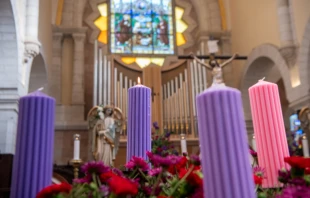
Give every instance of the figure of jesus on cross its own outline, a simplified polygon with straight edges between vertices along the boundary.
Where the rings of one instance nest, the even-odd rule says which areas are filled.
[[[199,59],[192,53],[189,55],[195,60],[199,63],[207,68],[212,71],[213,81],[212,86],[215,85],[224,84],[222,69],[223,68],[231,62],[237,57],[238,57],[238,54],[235,54],[223,63],[219,64],[215,57],[215,53],[219,52],[218,51],[218,49],[217,40],[209,40],[208,43],[208,47],[210,55],[210,59],[208,64],[203,62]]]
[[[208,69],[212,71],[213,81],[212,85],[224,85],[223,75],[222,68],[223,68],[235,59],[245,59],[248,57],[240,57],[237,53],[232,56],[217,56],[214,54],[218,52],[218,49],[217,40],[209,40],[208,42],[208,46],[210,55],[208,56],[196,56],[192,53],[190,53],[189,57],[187,56],[179,56],[180,59],[189,58],[196,60],[199,63],[204,66]],[[203,59],[210,59],[209,63],[205,63],[200,60],[200,58]],[[222,63],[218,63],[217,59],[228,59]]]

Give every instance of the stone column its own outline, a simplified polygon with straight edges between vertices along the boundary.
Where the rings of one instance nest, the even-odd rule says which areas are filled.
[[[38,38],[38,34],[39,12],[39,0],[27,0],[26,2],[25,31],[25,36],[24,45],[25,43],[24,59],[22,71],[23,75],[22,76],[22,84],[24,85],[25,89],[25,95],[28,91],[28,86],[32,62],[35,56],[39,54],[40,43],[39,43]]]
[[[291,11],[290,4],[289,0],[277,0],[277,8],[278,18],[280,33],[281,47],[280,51],[282,55],[286,60],[286,61],[290,67],[295,65],[297,54],[297,49],[296,42],[297,44],[294,34],[294,28]]]
[[[280,33],[281,44],[282,46],[286,46],[293,45],[294,43],[294,39],[293,32],[291,15],[290,13],[289,0],[277,0],[277,5],[278,17]]]
[[[22,77],[22,82],[24,86],[24,91],[23,89],[22,95],[27,94],[28,92],[30,75],[33,61],[34,59],[39,53],[40,44],[39,43],[30,41],[31,42],[25,41],[25,46],[23,59],[22,72],[23,72]]]
[[[53,42],[52,49],[53,47],[52,56],[52,67],[49,68],[48,79],[48,84],[49,86],[48,91],[49,95],[50,95],[56,99],[56,104],[60,104],[61,102],[61,62],[62,58],[61,55],[62,47],[63,33],[58,32],[54,32],[53,35]]]
[[[71,27],[75,26],[73,24],[74,19],[73,21],[74,16],[73,16],[75,5],[75,4],[79,2],[80,1],[68,0],[64,0],[63,5],[62,15],[61,26],[66,27]]]
[[[77,1],[74,1],[73,6],[74,10],[73,8],[73,26],[76,27],[82,27],[83,17],[83,13],[85,2],[85,0],[81,0]]]
[[[85,33],[74,33],[72,34],[74,41],[74,55],[73,78],[72,99],[72,104],[75,105],[84,105],[85,100],[84,99],[84,49]]]
[[[210,31],[213,32],[218,32],[222,30],[221,23],[221,18],[219,5],[218,0],[208,0],[208,10],[210,14],[209,15],[209,19]]]
[[[26,7],[26,22],[25,24],[26,40],[33,40],[37,41],[38,36],[38,32],[39,14],[39,0],[27,0]]]
[[[14,154],[15,152],[15,145],[17,125],[18,111],[18,101],[19,97],[18,90],[16,87],[0,87],[0,93],[1,91],[0,98],[0,147],[1,153]]]

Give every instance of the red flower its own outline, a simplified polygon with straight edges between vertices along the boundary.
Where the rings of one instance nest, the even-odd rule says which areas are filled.
[[[203,187],[202,186],[202,178],[200,178],[198,174],[195,171],[197,170],[192,170],[190,174],[187,176],[186,181],[193,186]],[[185,175],[186,173],[187,175],[188,170],[184,169],[186,168],[181,168],[183,169],[180,169],[179,174],[179,178],[182,179]]]
[[[61,193],[66,193],[66,194],[70,193],[71,189],[72,188],[70,184],[66,183],[62,183],[60,184],[54,184],[44,188],[37,194],[36,198],[52,198],[52,197]]]
[[[298,156],[293,156],[291,157],[286,157],[285,156],[284,161],[287,163],[292,167],[299,168],[303,169],[310,168],[310,158],[306,158]]]
[[[306,168],[304,174],[309,175],[310,175],[310,168],[308,168],[310,167]]]
[[[115,176],[116,176],[112,171],[108,171],[110,172],[102,173],[100,176],[100,181],[102,182],[106,182],[111,178]]]
[[[186,166],[188,159],[186,157],[182,157],[180,161],[176,166],[178,168],[182,168]]]
[[[263,177],[260,177],[254,174],[253,175],[254,183],[257,185],[262,185]]]
[[[180,161],[175,165],[171,165],[168,170],[171,174],[175,174],[177,170],[178,173],[179,172],[181,168],[185,168],[188,160],[186,157],[182,157]]]
[[[110,189],[114,194],[119,195],[130,195],[135,196],[138,192],[138,185],[135,183],[129,180],[116,175],[112,177],[111,178],[108,183],[110,187]]]

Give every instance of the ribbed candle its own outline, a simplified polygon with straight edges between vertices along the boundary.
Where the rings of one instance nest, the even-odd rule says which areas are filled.
[[[127,162],[134,156],[141,157],[147,161],[146,151],[151,151],[151,94],[151,90],[147,87],[139,84],[128,89],[128,110],[127,133]]]
[[[276,84],[260,80],[258,83],[249,88],[249,93],[251,108],[253,124],[256,141],[257,152],[258,158],[258,162],[260,167],[265,168],[266,172],[266,179],[263,180],[263,188],[272,188],[281,186],[278,181],[278,170],[285,167],[288,168],[290,167],[284,162],[284,157],[288,157],[289,153],[285,130],[281,106],[278,89],[278,87]]]
[[[214,85],[196,97],[197,107],[199,138],[201,147],[202,169],[204,176],[203,178],[204,198],[220,198],[224,197],[245,198],[255,198],[253,177],[248,157],[249,153],[247,142],[244,117],[240,92],[234,88],[226,87],[223,85]]]
[[[14,158],[11,189],[11,198],[36,197],[36,194],[43,188],[51,184],[53,164],[54,125],[55,109],[55,99],[48,96],[38,91],[37,91],[25,96],[20,99],[19,104],[18,124],[16,146],[16,150]]]

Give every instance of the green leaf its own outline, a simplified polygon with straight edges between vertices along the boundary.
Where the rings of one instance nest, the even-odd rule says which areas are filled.
[[[97,189],[97,185],[93,182],[90,183],[90,188],[93,189]]]
[[[257,194],[257,198],[267,198],[267,194],[264,192],[260,192]]]
[[[304,177],[303,177],[307,184],[310,185],[310,175],[304,175]]]
[[[117,198],[117,195],[113,193],[111,193],[109,197],[110,198]]]

